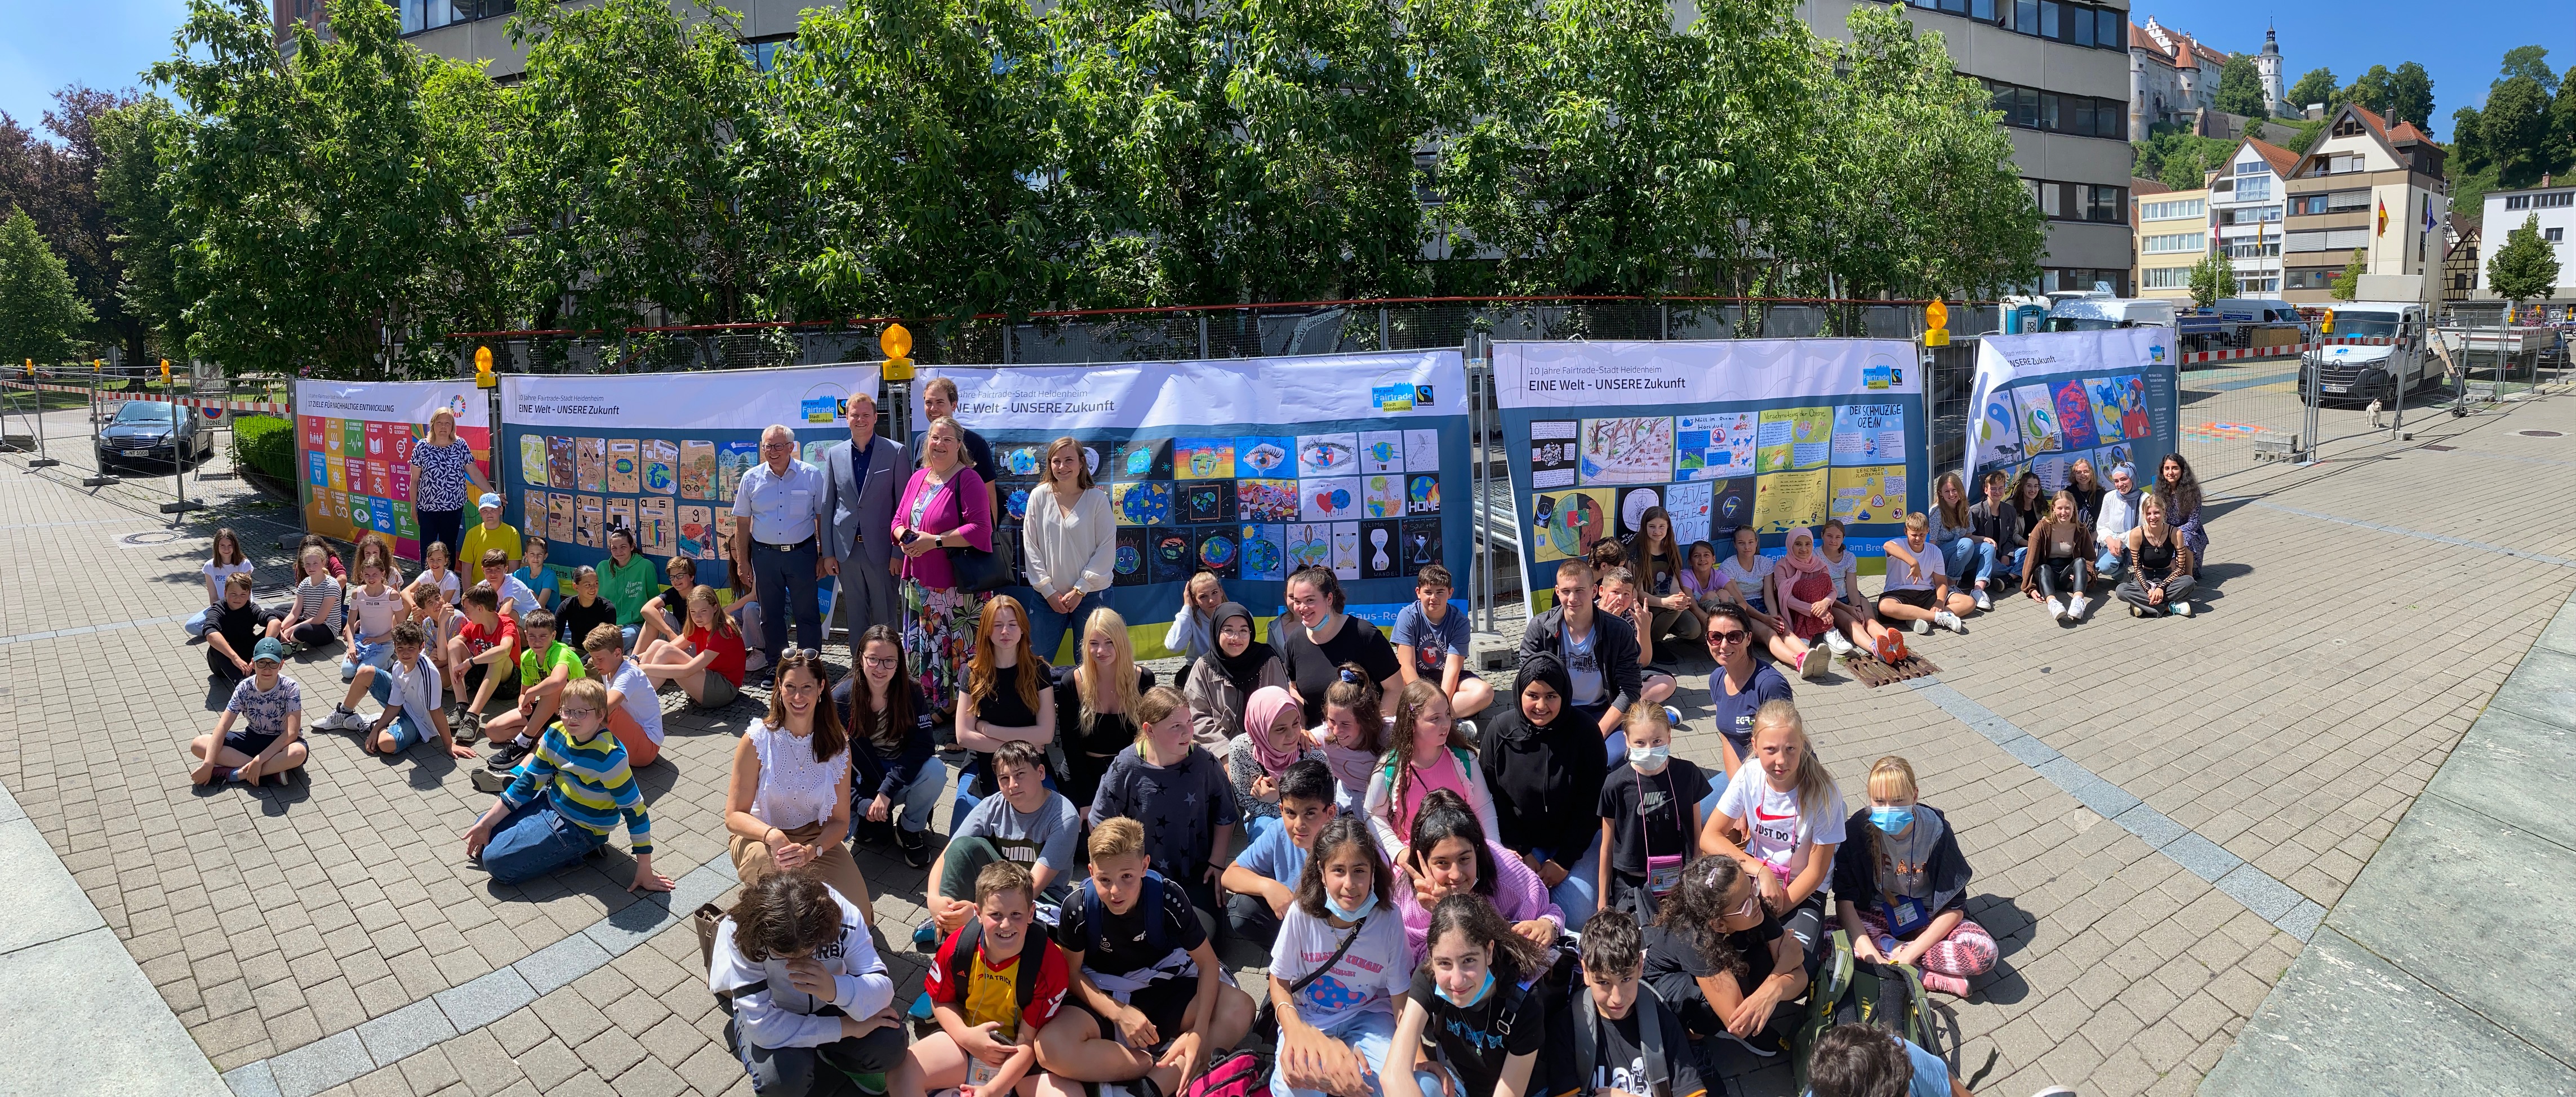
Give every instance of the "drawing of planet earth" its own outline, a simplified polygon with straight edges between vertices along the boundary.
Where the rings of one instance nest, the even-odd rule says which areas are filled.
[[[1170,483],[1149,482],[1130,485],[1120,498],[1120,506],[1125,517],[1132,523],[1141,525],[1162,524],[1170,520],[1172,497]]]
[[[1035,447],[1024,447],[1012,450],[1007,460],[1012,473],[1023,476],[1034,475],[1040,471],[1041,459]]]
[[[1136,573],[1142,564],[1142,557],[1138,549],[1130,545],[1120,545],[1117,551],[1114,568],[1117,573],[1123,575],[1131,575]]]
[[[1607,516],[1597,501],[1588,496],[1576,495],[1563,498],[1551,518],[1548,530],[1551,542],[1559,553],[1569,556],[1582,555],[1583,547],[1603,536]]]
[[[652,491],[662,493],[671,493],[674,489],[674,475],[670,465],[666,463],[658,462],[646,465],[645,480],[647,488]]]
[[[1223,568],[1232,563],[1235,557],[1235,547],[1232,539],[1221,535],[1208,538],[1199,545],[1199,554],[1201,562],[1211,568]]]
[[[1006,507],[1012,518],[1025,518],[1030,495],[1026,487],[1012,490],[1006,500]]]
[[[1244,569],[1254,574],[1265,575],[1273,573],[1278,567],[1280,560],[1280,551],[1277,545],[1265,538],[1247,539],[1242,546],[1242,557]]]
[[[1313,500],[1319,509],[1337,514],[1348,509],[1352,502],[1351,495],[1347,488],[1335,488],[1328,491],[1318,491]]]

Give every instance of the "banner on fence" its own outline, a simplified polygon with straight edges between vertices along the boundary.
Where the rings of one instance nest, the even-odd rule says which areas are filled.
[[[1901,534],[1905,513],[1921,509],[1929,458],[1922,380],[1911,343],[1879,340],[1818,339],[1685,342],[1495,343],[1492,367],[1511,484],[1524,589],[1534,612],[1550,604],[1558,563],[1587,555],[1594,541],[1638,533],[1650,509],[1662,507],[1682,548],[1706,539],[1724,559],[1735,528],[1753,526],[1767,555],[1780,554],[1787,529],[1842,519],[1849,551],[1876,558],[1885,539]]]
[[[1981,340],[1970,406],[1973,415],[1964,466],[1970,500],[1983,498],[1974,481],[1983,469],[2002,468],[2016,479],[2023,470],[2037,472],[2045,492],[2052,494],[2068,485],[2070,468],[2077,459],[2088,459],[2105,485],[2116,464],[2135,463],[2140,485],[2150,482],[2153,467],[2176,448],[2178,437],[2178,371],[2175,332],[2169,328],[2124,329],[1988,336]]]
[[[700,583],[729,586],[734,490],[742,475],[760,461],[759,436],[770,424],[794,430],[802,460],[819,468],[828,447],[849,441],[848,404],[854,394],[876,395],[879,366],[843,365],[672,374],[504,376],[501,382],[505,501],[508,514],[525,534],[547,538],[550,562],[565,571],[607,559],[606,533],[621,526],[634,534],[638,551],[663,571],[671,557],[693,558]]]
[[[492,469],[490,420],[487,402],[471,381],[387,382],[364,383],[300,380],[294,385],[300,496],[307,531],[347,542],[370,530],[390,538],[399,557],[419,560],[421,547],[413,507],[411,445],[427,437],[429,416],[443,406],[456,414],[457,436],[472,448],[477,466],[489,477]]]
[[[922,367],[919,383],[945,376],[959,387],[959,420],[992,444],[1003,503],[999,535],[1018,541],[1029,495],[1040,484],[1048,442],[1068,434],[1077,439],[1118,521],[1115,578],[1106,600],[1128,621],[1140,658],[1167,654],[1161,642],[1194,572],[1214,572],[1229,594],[1266,621],[1281,606],[1286,574],[1313,563],[1334,569],[1351,613],[1385,627],[1412,597],[1414,575],[1426,564],[1443,563],[1463,584],[1471,554],[1467,505],[1467,394],[1461,353],[1446,349],[1418,352],[1059,367]],[[912,434],[927,425],[916,410]]]

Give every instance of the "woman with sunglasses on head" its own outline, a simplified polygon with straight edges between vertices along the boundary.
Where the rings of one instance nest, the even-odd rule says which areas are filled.
[[[807,648],[783,654],[767,713],[744,732],[734,750],[724,814],[731,860],[745,885],[773,872],[810,867],[861,910],[871,925],[876,921],[867,883],[842,839],[848,834],[853,774],[849,736],[825,696],[827,669],[817,653]]]

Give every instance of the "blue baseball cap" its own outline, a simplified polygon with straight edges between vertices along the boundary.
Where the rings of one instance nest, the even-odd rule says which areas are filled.
[[[478,501],[478,508],[501,508],[503,504],[502,497],[495,493],[484,493]]]
[[[256,645],[254,651],[253,662],[282,662],[287,653],[286,644],[273,637],[261,639]]]

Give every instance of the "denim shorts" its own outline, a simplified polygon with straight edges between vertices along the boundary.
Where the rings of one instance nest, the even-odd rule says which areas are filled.
[[[388,729],[395,738],[394,754],[406,751],[432,738],[430,729],[420,726],[407,711],[397,710]],[[389,674],[380,673],[374,677],[369,690],[371,697],[380,705],[391,707],[393,682]]]

